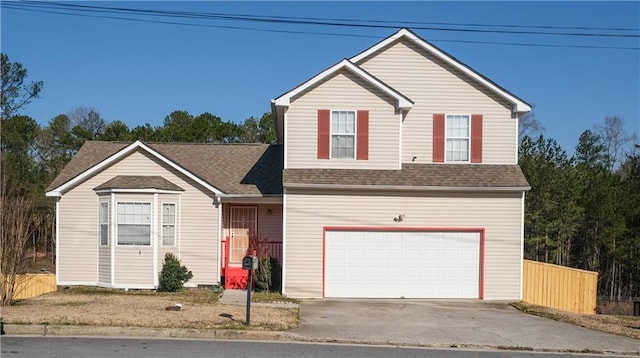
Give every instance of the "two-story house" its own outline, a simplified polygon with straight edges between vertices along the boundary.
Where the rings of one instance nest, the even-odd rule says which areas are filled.
[[[517,164],[518,117],[531,109],[527,103],[405,28],[355,56],[341,61],[272,101],[272,112],[279,145],[226,145],[88,142],[50,186],[47,195],[57,197],[57,277],[60,285],[87,284],[115,287],[155,288],[164,252],[175,252],[194,275],[189,285],[208,285],[223,280],[226,287],[242,287],[245,274],[238,265],[256,236],[282,264],[282,294],[294,297],[367,297],[521,299],[524,199],[528,184]]]

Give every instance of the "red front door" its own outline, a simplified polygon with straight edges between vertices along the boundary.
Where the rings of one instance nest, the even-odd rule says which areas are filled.
[[[242,270],[241,266],[242,258],[247,255],[251,236],[257,234],[257,207],[253,206],[230,206],[229,249],[228,267],[225,268],[225,288],[230,289],[246,288],[247,278],[247,271]]]

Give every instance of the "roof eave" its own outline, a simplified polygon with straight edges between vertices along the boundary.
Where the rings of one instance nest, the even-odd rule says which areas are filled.
[[[403,110],[407,110],[413,107],[414,103],[409,99],[396,90],[377,79],[359,67],[348,59],[343,59],[343,60],[323,71],[319,74],[308,80],[302,84],[271,101],[273,109],[275,106],[286,107],[290,106],[291,98],[318,83],[327,77],[341,69],[346,68],[360,77],[389,96],[397,100],[396,108]]]

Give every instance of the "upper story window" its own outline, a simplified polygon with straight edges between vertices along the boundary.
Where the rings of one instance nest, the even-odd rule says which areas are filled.
[[[446,162],[469,162],[470,142],[470,115],[446,115]]]
[[[110,227],[109,222],[110,217],[109,202],[100,202],[99,211],[99,237],[101,246],[109,246],[110,231]]]
[[[143,202],[117,202],[117,241],[118,245],[138,245],[147,246],[151,245],[151,204]]]
[[[176,242],[176,204],[172,203],[162,203],[162,246],[175,246]]]
[[[353,159],[355,154],[356,132],[356,111],[332,111],[331,124],[331,158],[345,159]]]
[[[465,115],[455,114],[433,113],[433,162],[466,163],[483,163],[483,114],[477,114]]]
[[[369,110],[363,110],[352,111],[344,110],[338,110],[320,109],[318,112],[317,135],[317,159],[344,159],[369,160]]]

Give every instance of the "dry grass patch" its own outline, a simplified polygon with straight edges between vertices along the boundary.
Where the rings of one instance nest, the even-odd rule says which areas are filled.
[[[85,325],[162,328],[233,329],[246,329],[244,324],[246,309],[245,305],[228,305],[217,303],[218,295],[209,290],[188,290],[178,293],[160,293],[151,291],[129,292],[118,290],[87,288],[63,290],[22,301],[13,306],[3,308],[2,315],[6,324]],[[251,306],[251,329],[268,330],[289,330],[298,326],[298,308],[280,308]],[[165,307],[174,305],[180,302],[183,306],[182,311],[167,311]]]
[[[521,302],[513,303],[513,306],[522,311],[531,314],[587,328],[628,337],[636,339],[640,339],[640,317],[628,316],[601,315],[599,314],[580,314],[561,311],[550,308],[528,304]]]

